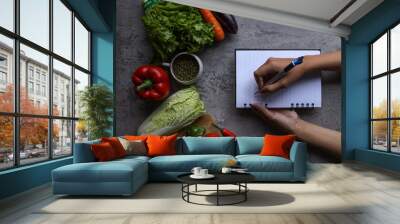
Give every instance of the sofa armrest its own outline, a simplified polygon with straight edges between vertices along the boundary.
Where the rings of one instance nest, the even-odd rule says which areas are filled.
[[[301,142],[295,141],[292,145],[290,152],[290,159],[293,163],[294,168],[293,175],[294,181],[305,181],[306,179],[307,165],[307,146],[305,143]]]
[[[80,143],[76,143],[74,144],[73,163],[78,163],[95,162],[96,160],[91,150],[91,145],[99,143],[101,141],[96,140],[94,141],[92,141]]]

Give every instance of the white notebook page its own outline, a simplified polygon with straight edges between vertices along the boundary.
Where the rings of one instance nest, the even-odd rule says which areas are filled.
[[[306,108],[321,107],[321,77],[319,72],[314,74],[308,74],[304,76],[296,82],[290,85],[289,87],[267,95],[263,94],[253,94],[258,90],[254,77],[254,71],[271,57],[284,58],[295,58],[307,55],[316,55],[320,54],[320,50],[236,50],[236,108],[250,108],[249,104],[256,102],[264,105],[269,108],[290,108],[294,107],[301,108]]]

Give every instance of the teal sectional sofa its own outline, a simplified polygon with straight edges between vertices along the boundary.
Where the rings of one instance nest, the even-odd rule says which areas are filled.
[[[193,167],[199,166],[208,169],[212,172],[218,172],[230,160],[236,160],[241,167],[246,169],[256,177],[256,181],[263,182],[302,182],[306,181],[307,151],[306,144],[297,141],[291,146],[290,159],[272,156],[262,156],[258,155],[263,144],[263,137],[239,137],[235,138],[227,137],[212,138],[202,137],[184,137],[177,140],[177,155],[152,157],[140,156],[129,156],[121,159],[105,162],[96,162],[89,145],[99,142],[95,141],[75,144],[74,163],[66,166],[60,167],[52,171],[53,194],[82,195],[132,195],[143,185],[149,181],[154,182],[175,181],[178,175],[190,172]]]

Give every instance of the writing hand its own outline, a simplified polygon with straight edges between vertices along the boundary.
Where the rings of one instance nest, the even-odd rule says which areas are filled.
[[[270,58],[254,72],[254,77],[257,83],[260,93],[271,93],[283,88],[285,88],[300,78],[305,74],[305,70],[302,65],[298,65],[289,71],[286,76],[272,84],[268,83],[270,79],[278,73],[282,71],[293,59],[289,58]]]

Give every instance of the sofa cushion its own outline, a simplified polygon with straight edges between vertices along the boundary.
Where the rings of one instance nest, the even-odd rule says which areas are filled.
[[[234,138],[230,137],[216,137],[218,138],[212,137],[183,137],[182,140],[181,154],[189,155],[210,154],[219,154],[234,155],[235,151],[235,145]]]
[[[118,137],[119,140],[124,148],[126,152],[126,155],[139,155],[143,156],[147,155],[147,150],[145,141],[137,140],[128,140],[124,138]]]
[[[295,140],[295,135],[272,135],[266,134],[264,137],[264,144],[262,149],[260,153],[260,155],[265,156],[277,156],[282,157],[288,159],[290,159],[290,155],[289,157],[291,147],[293,143]]]
[[[226,164],[229,159],[236,159],[230,155],[220,155],[210,154],[208,155],[186,155],[164,156],[154,157],[149,160],[149,170],[153,172],[156,171],[171,172],[169,171],[180,172],[190,172],[193,167],[202,167],[214,172],[218,171]]]
[[[132,155],[130,156],[126,156],[126,157],[115,160],[112,162],[125,162],[129,163],[131,162],[136,163],[133,161],[137,161],[148,162],[148,161],[150,158],[151,157],[143,156]]]
[[[76,163],[94,162],[97,160],[96,159],[92,151],[91,150],[91,145],[94,144],[98,144],[102,141],[98,140],[95,140],[91,141],[75,143],[74,148],[73,162]]]
[[[147,164],[144,160],[138,159],[122,159],[106,162],[102,162],[80,163],[72,164],[57,168],[52,173],[53,177],[53,181],[62,182],[128,182],[132,181],[132,177],[135,172],[147,172]]]
[[[117,158],[122,158],[126,156],[127,155],[125,150],[123,146],[119,140],[118,137],[104,137],[100,139],[102,140],[100,141],[105,142],[111,143],[110,144],[114,150],[115,154]]]
[[[105,161],[110,161],[118,158],[115,151],[110,143],[106,142],[104,142],[97,144],[93,144],[91,145],[91,149],[96,159],[96,161],[104,162]]]
[[[175,134],[176,135],[164,136],[148,136],[146,141],[148,150],[148,156],[154,157],[156,156],[171,155],[175,155],[176,153],[176,145],[177,135]]]
[[[264,141],[263,143],[264,138],[262,137],[238,137],[236,138],[237,144],[236,151],[236,155],[254,154],[258,154],[260,153],[263,146]]]
[[[292,161],[289,160],[281,157],[273,156],[248,155],[239,155],[235,157],[238,161],[241,168],[247,168],[249,172],[292,172],[293,170],[293,165]]]

